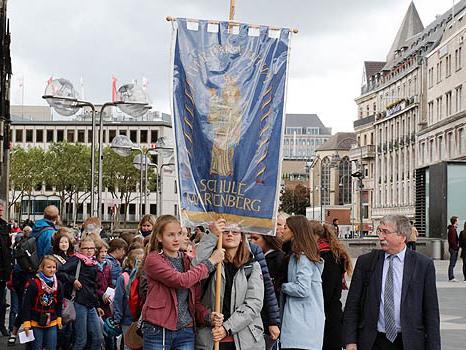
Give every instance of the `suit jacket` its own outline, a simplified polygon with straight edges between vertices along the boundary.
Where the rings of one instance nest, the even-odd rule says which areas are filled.
[[[429,258],[414,251],[406,250],[403,273],[401,302],[400,309],[400,318],[402,337],[405,350],[440,350],[440,323],[434,262]],[[377,256],[373,271],[368,281],[365,302],[362,303],[361,297],[364,289],[364,277],[370,269],[371,259],[371,253],[360,256],[357,261],[345,307],[343,336],[345,345],[354,343],[358,345],[358,350],[371,350],[377,335],[377,321],[378,323],[384,256],[384,251],[376,251]]]

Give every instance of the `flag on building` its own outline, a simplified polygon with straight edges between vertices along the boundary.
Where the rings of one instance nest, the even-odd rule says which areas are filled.
[[[230,25],[227,21],[214,24],[201,20],[195,22],[177,18],[174,52],[173,93],[173,107],[181,217],[184,225],[191,226],[208,223],[224,217],[229,225],[237,225],[242,231],[273,234],[278,201],[281,165],[282,130],[284,126],[284,106],[290,30],[286,29],[273,29],[263,26],[258,28],[243,24]]]
[[[112,102],[118,101],[117,100],[117,78],[113,76],[112,77]]]

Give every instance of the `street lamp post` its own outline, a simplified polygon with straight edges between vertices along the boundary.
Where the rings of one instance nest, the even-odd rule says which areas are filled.
[[[97,207],[95,201],[95,133],[96,125],[95,121],[96,109],[94,104],[88,101],[82,101],[77,98],[77,93],[72,84],[67,79],[59,78],[48,83],[43,97],[48,103],[52,107],[60,114],[66,116],[72,116],[81,108],[87,106],[91,108],[92,112],[91,175],[91,210],[92,216],[96,216],[100,218],[102,213],[101,207],[102,203],[103,177],[103,113],[106,107],[116,106],[124,112],[134,117],[140,116],[146,113],[149,108],[148,103],[148,99],[143,90],[135,84],[127,84],[122,86],[118,91],[119,100],[105,103],[101,106],[99,113],[99,155],[98,170]]]
[[[157,215],[159,216],[161,212],[161,202],[162,194],[161,189],[162,185],[162,181],[161,177],[164,166],[174,165],[173,162],[169,163],[162,163],[159,170],[158,164],[152,163],[148,161],[148,155],[152,153],[157,153],[161,156],[162,160],[173,153],[173,147],[167,147],[166,142],[163,137],[159,138],[154,148],[144,149],[136,145],[125,135],[117,135],[112,141],[111,148],[122,156],[129,156],[133,150],[135,150],[141,153],[135,157],[132,164],[140,171],[140,191],[139,212],[142,219],[143,214],[143,202],[146,209],[147,208],[148,198],[147,199],[148,168],[152,167],[156,169],[157,187],[156,193],[157,197]]]

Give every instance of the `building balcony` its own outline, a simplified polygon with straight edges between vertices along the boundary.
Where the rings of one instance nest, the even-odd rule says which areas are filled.
[[[375,158],[376,149],[376,145],[367,145],[365,146],[357,147],[352,147],[349,152],[349,157],[351,161],[361,159],[371,159]]]
[[[375,114],[359,119],[355,121],[354,122],[353,124],[355,129],[361,127],[368,125],[372,125],[374,123],[375,119]]]

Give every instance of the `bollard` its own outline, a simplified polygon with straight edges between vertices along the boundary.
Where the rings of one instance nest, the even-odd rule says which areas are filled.
[[[432,245],[432,259],[436,260],[440,260],[441,258],[441,240],[433,240]]]

